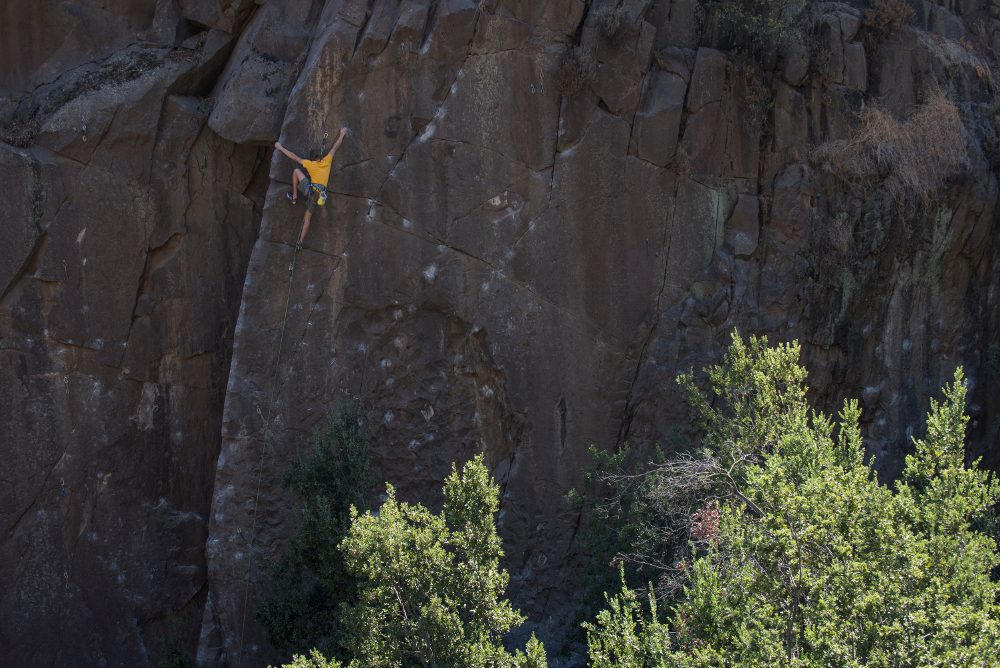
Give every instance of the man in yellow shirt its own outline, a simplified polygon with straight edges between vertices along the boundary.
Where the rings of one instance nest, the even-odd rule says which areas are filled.
[[[301,169],[295,168],[292,173],[292,190],[285,195],[291,203],[296,204],[299,193],[306,199],[306,210],[303,221],[303,225],[297,245],[301,245],[308,231],[313,212],[317,207],[325,204],[327,196],[327,189],[334,156],[340,146],[347,131],[347,127],[342,127],[338,136],[330,151],[317,160],[306,160],[287,149],[279,142],[274,143],[275,148],[305,169],[307,173],[303,173]]]

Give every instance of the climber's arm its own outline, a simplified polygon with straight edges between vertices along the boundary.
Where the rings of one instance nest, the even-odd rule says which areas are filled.
[[[290,159],[297,163],[301,165],[303,164],[303,160],[297,155],[286,148],[279,142],[275,142],[274,147]]]
[[[347,127],[342,127],[340,131],[339,135],[337,139],[330,150],[327,155],[332,158],[340,147],[347,132]]]

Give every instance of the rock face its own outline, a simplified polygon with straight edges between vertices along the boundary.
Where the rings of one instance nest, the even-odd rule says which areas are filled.
[[[102,3],[129,28],[108,20],[102,10],[78,9],[72,31],[61,30],[65,7],[46,3],[5,3],[15,44],[45,44],[53,29],[66,38],[42,55],[25,47],[5,56],[7,105],[6,144],[0,144],[0,170],[7,186],[0,208],[5,240],[0,251],[0,424],[5,462],[0,478],[0,665],[139,665],[159,663],[173,647],[194,646],[206,592],[205,542],[229,360],[245,269],[258,229],[266,183],[266,150],[225,140],[207,128],[211,106],[205,102],[236,38],[220,29],[193,28],[183,47],[174,48],[175,32],[157,42],[155,33],[163,12],[136,2]],[[150,42],[128,46],[140,30]]]
[[[178,653],[209,665],[259,666],[278,659],[252,616],[267,583],[267,569],[293,530],[295,504],[279,480],[336,401],[357,399],[367,417],[376,471],[405,497],[434,503],[450,463],[484,451],[502,490],[501,529],[512,575],[511,594],[552,652],[558,652],[573,619],[580,517],[564,502],[567,490],[582,483],[587,446],[668,443],[691,432],[673,377],[715,360],[732,330],[802,341],[818,403],[833,410],[845,396],[861,396],[872,453],[887,476],[896,469],[932,393],[963,363],[972,382],[972,453],[1000,466],[1000,270],[997,244],[1000,149],[992,57],[1000,46],[998,7],[981,0],[925,7],[912,25],[870,40],[858,8],[815,2],[808,47],[785,51],[766,78],[724,52],[699,45],[695,0],[624,0],[619,30],[610,30],[601,3],[578,0],[305,0],[116,1],[101,9],[50,2],[12,4],[1,11],[19,35],[5,44],[0,163],[9,194],[0,203],[6,242],[0,250],[0,425],[7,462],[0,491],[0,664],[151,665]],[[935,87],[943,87],[961,115],[967,161],[929,201],[893,201],[879,185],[886,173],[850,182],[815,158],[815,147],[856,136],[861,108],[878,103],[904,124]],[[269,148],[276,138],[302,155],[327,148],[342,124],[352,129],[335,161],[330,196],[300,252],[294,253],[302,212],[283,201],[293,164]],[[559,84],[570,47],[594,60],[570,94]]]

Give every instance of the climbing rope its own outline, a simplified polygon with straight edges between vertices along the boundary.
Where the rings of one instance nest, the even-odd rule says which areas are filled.
[[[244,648],[245,631],[250,583],[253,576],[254,558],[253,549],[256,531],[258,503],[262,487],[262,480],[265,457],[269,439],[274,397],[276,389],[276,379],[283,346],[283,342],[288,315],[294,275],[294,271],[299,247],[296,245],[288,271],[289,275],[284,312],[279,337],[278,345],[270,380],[270,385],[267,403],[267,415],[264,421],[261,449],[258,470],[256,491],[252,509],[252,519],[247,551],[249,562],[245,580],[239,650],[236,664],[237,668],[241,667]],[[258,415],[260,410],[258,406]]]

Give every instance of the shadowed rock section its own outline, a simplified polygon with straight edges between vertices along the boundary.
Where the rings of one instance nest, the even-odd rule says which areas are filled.
[[[868,37],[860,9],[842,3],[812,3],[806,44],[781,53],[764,79],[728,53],[702,46],[694,0],[624,0],[620,32],[607,34],[599,4],[577,0],[320,0],[121,2],[118,24],[88,9],[59,47],[8,46],[18,62],[2,82],[0,170],[12,190],[0,204],[7,242],[0,251],[0,422],[10,465],[1,478],[0,663],[152,665],[175,651],[209,665],[260,666],[279,660],[252,616],[274,560],[293,531],[295,502],[279,481],[325,414],[341,399],[359,400],[371,433],[375,470],[406,498],[435,502],[450,463],[483,451],[502,489],[501,528],[512,576],[511,595],[553,653],[570,631],[583,556],[576,538],[580,517],[564,502],[567,490],[582,483],[587,446],[668,445],[693,433],[674,381],[676,373],[714,361],[733,329],[802,341],[818,403],[835,411],[844,396],[861,396],[872,453],[888,476],[896,470],[933,392],[963,363],[972,384],[972,453],[1000,466],[997,213],[1000,124],[994,82],[1000,23],[986,0],[924,7],[913,23],[877,40]],[[929,202],[889,196],[883,172],[855,180],[819,158],[818,147],[857,136],[862,108],[876,104],[904,125],[939,88],[958,112],[967,166],[952,170]],[[303,156],[327,148],[342,124],[352,129],[335,161],[331,195],[288,274],[303,212],[283,200],[293,164],[268,149],[276,138]],[[571,93],[559,85],[564,54],[572,48],[595,64]],[[27,32],[42,24],[37,4],[4,11]]]
[[[141,46],[100,10],[80,9],[62,47],[41,65],[34,51],[17,48],[20,60],[4,83],[5,141],[0,147],[0,167],[8,193],[0,201],[5,240],[0,258],[0,423],[5,463],[0,479],[0,663],[7,665],[150,665],[162,661],[172,647],[194,646],[206,592],[205,542],[231,343],[246,265],[258,229],[266,178],[266,153],[254,146],[232,144],[207,128],[212,102],[207,98],[235,40],[229,32],[175,22],[189,36],[156,33],[163,9],[132,2],[118,15],[148,36]],[[13,25],[26,27],[13,44],[49,39],[65,9],[44,2],[5,7]]]

